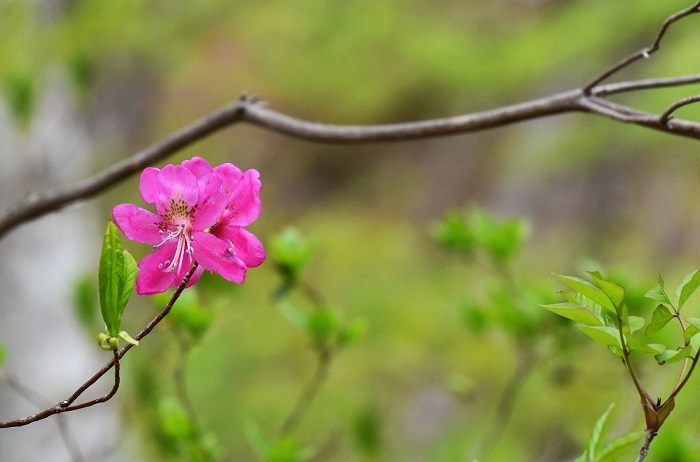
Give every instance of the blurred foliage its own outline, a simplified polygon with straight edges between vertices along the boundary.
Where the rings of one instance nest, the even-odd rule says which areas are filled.
[[[700,245],[695,233],[700,216],[693,199],[699,194],[697,144],[634,128],[572,115],[464,137],[391,145],[339,147],[315,145],[236,127],[178,155],[204,154],[213,163],[224,160],[262,171],[264,215],[253,231],[264,240],[271,258],[239,287],[207,274],[179,300],[166,320],[128,360],[118,408],[137,449],[122,448],[124,460],[306,460],[318,454],[337,429],[342,435],[323,460],[459,461],[483,440],[500,391],[505,389],[525,351],[550,359],[535,367],[520,386],[508,424],[484,461],[572,459],[582,453],[600,410],[615,400],[617,412],[637,406],[612,355],[600,362],[598,349],[567,322],[534,306],[557,301],[548,273],[568,274],[625,263],[609,279],[626,288],[625,303],[652,311],[643,297],[650,285],[638,275],[663,273],[680,280],[688,267],[697,267]],[[0,91],[19,128],[30,134],[54,79],[67,79],[96,150],[94,170],[153,140],[234,99],[245,89],[284,111],[321,121],[361,123],[427,118],[491,108],[578,86],[628,53],[650,43],[664,18],[689,3],[679,0],[475,1],[361,0],[353,2],[278,0],[267,2],[211,0],[185,2],[60,0],[48,2],[0,1]],[[670,31],[662,53],[634,68],[622,78],[695,73],[700,52],[692,18]],[[326,343],[336,345],[361,336],[333,365],[317,399],[293,436],[272,437],[312,374],[316,362],[308,347]],[[699,427],[693,423],[699,401],[689,395],[652,446],[652,455],[663,461],[693,460]],[[132,300],[123,320],[130,330],[143,326],[168,299]],[[641,107],[658,110],[694,89],[686,88],[624,96]],[[458,258],[440,251],[422,230],[445,209],[481,202],[488,209],[447,215],[434,234]],[[135,178],[104,195],[104,212],[138,194]],[[76,307],[89,323],[97,305],[85,280],[76,287]],[[312,302],[294,282],[323,288],[323,303]],[[272,236],[286,222],[316,238],[307,241],[295,230]],[[642,428],[642,419],[617,424],[622,433]],[[135,121],[135,133],[118,131],[123,121]],[[525,216],[530,225],[496,216]],[[195,416],[178,388],[184,385]],[[694,116],[698,108],[688,107],[682,115]],[[117,144],[103,140],[116,132]],[[145,120],[133,115],[146,107]]]
[[[73,302],[75,313],[85,329],[94,329],[100,326],[97,324],[99,308],[97,284],[93,274],[85,274],[78,279],[74,285]]]
[[[608,431],[609,423],[609,418],[613,405],[610,405],[595,423],[585,451],[583,455],[577,458],[575,462],[615,462],[625,455],[629,450],[637,445],[641,445],[641,441],[644,437],[645,433],[644,431],[630,433],[626,435],[622,436],[607,444],[605,440]]]

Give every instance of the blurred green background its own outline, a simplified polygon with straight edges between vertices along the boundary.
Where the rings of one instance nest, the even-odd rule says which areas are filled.
[[[558,287],[549,273],[577,274],[595,268],[616,273],[643,295],[659,273],[674,282],[699,265],[700,245],[696,230],[700,223],[697,143],[584,115],[565,115],[469,135],[402,143],[330,146],[294,140],[246,126],[235,126],[174,155],[166,164],[201,155],[214,164],[227,162],[261,171],[263,215],[250,229],[268,246],[290,224],[314,244],[314,254],[300,276],[320,292],[342,319],[366,321],[366,333],[334,357],[325,382],[290,440],[273,441],[314,371],[316,356],[308,335],[286,317],[274,295],[283,281],[271,257],[238,288],[212,275],[198,283],[199,302],[211,318],[208,330],[193,337],[172,321],[149,337],[124,360],[124,388],[118,396],[124,443],[111,450],[127,460],[205,460],[210,453],[220,460],[304,460],[305,455],[331,461],[463,461],[475,455],[486,461],[568,461],[580,454],[596,417],[615,401],[613,436],[644,428],[634,389],[616,358],[566,324],[543,320],[535,304],[555,301]],[[19,132],[30,138],[40,99],[58,81],[66,83],[67,95],[90,136],[93,152],[88,170],[95,173],[247,92],[277,110],[308,119],[337,123],[367,124],[433,118],[483,110],[575,88],[630,53],[651,43],[663,19],[691,2],[646,0],[444,0],[429,2],[413,0],[123,1],[58,0],[37,2],[0,0],[0,89]],[[445,250],[431,235],[447,210],[471,210],[475,205],[491,212],[497,223],[517,216],[527,221],[529,232],[521,251],[507,258],[507,277],[478,252],[470,260]],[[623,72],[620,79],[695,74],[700,57],[696,18],[689,18],[671,30],[660,54]],[[695,461],[700,426],[695,418],[700,400],[686,392],[653,447],[649,461]],[[629,94],[623,101],[658,113],[676,99],[698,92],[695,87]],[[103,223],[116,203],[141,203],[136,176],[97,198]],[[128,307],[124,327],[134,334],[157,310],[150,299],[136,296]],[[182,373],[198,421],[196,432],[187,423],[172,376]],[[657,394],[666,393],[676,376],[653,363],[642,369]],[[506,419],[497,405],[512,383],[518,385]],[[87,317],[86,339],[101,330],[100,321]],[[301,293],[290,298],[304,312],[314,312]],[[678,117],[700,117],[696,106],[679,110]],[[126,246],[139,258],[150,249],[127,242]],[[184,370],[179,370],[181,343],[188,345]],[[194,432],[204,449],[199,454],[188,438]],[[505,321],[492,320],[494,311],[505,312]]]

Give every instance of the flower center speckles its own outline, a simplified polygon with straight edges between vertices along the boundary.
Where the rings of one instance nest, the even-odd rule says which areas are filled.
[[[171,199],[169,211],[164,215],[165,221],[158,224],[159,229],[159,233],[163,239],[160,243],[153,246],[155,248],[159,248],[167,242],[172,240],[177,239],[176,249],[172,259],[159,264],[159,268],[163,271],[170,272],[180,272],[186,256],[193,254],[193,249],[191,244],[194,239],[192,232],[193,230],[192,221],[196,207],[189,208],[183,199]]]

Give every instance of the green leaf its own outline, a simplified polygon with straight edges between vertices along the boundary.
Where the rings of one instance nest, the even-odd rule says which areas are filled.
[[[279,270],[285,277],[293,279],[297,277],[312,255],[315,249],[315,243],[311,242],[304,238],[297,229],[290,227],[285,229],[271,240],[269,248],[271,257],[276,263]]]
[[[450,212],[438,223],[435,226],[432,233],[434,239],[443,246],[448,249],[462,252],[467,254],[471,252],[475,245],[474,238],[461,213],[457,212]]]
[[[657,286],[650,290],[645,294],[645,297],[668,305],[673,305],[665,291],[663,278],[659,275]]]
[[[585,325],[594,326],[603,326],[604,324],[598,315],[589,309],[581,305],[568,302],[544,305],[539,305],[539,306],[563,317]]]
[[[587,450],[588,458],[593,461],[597,460],[597,456],[600,450],[601,451],[608,425],[608,418],[615,404],[610,404],[604,413],[599,417],[595,423],[587,445]]]
[[[599,272],[590,272],[591,275],[598,286],[605,294],[608,297],[615,307],[619,307],[622,302],[624,298],[624,288],[614,283],[605,280]]]
[[[658,355],[666,350],[665,346],[660,344],[649,344],[644,340],[632,335],[625,335],[626,341],[629,350],[639,351],[648,354],[654,355]]]
[[[139,342],[133,338],[126,331],[123,331],[119,332],[118,336],[126,341],[126,342],[135,346],[139,346]]]
[[[499,223],[494,217],[487,212],[481,209],[476,209],[469,215],[469,226],[474,238],[488,253],[493,260],[499,264],[503,264],[510,260],[519,250],[522,244],[529,234],[529,228],[527,224],[524,220],[516,219],[507,220]]]
[[[616,307],[607,295],[602,290],[579,278],[569,276],[555,275],[557,277],[563,282],[573,289],[597,304],[609,311],[616,314]]]
[[[629,316],[628,319],[628,324],[630,332],[633,333],[639,330],[644,327],[645,323],[645,322],[644,318],[636,316]]]
[[[123,251],[124,259],[124,279],[119,302],[120,310],[120,317],[129,300],[135,285],[135,281],[139,271],[135,260],[131,254],[127,251]]]
[[[212,313],[199,303],[196,287],[195,285],[181,294],[168,316],[174,324],[183,329],[196,338],[201,337],[207,330],[211,324],[212,320]],[[153,297],[156,306],[159,310],[166,305],[172,296],[171,294],[159,294]],[[162,297],[158,296],[165,295]]]
[[[5,348],[1,345],[0,346],[0,367],[4,363],[6,356]]]
[[[652,319],[645,331],[645,335],[649,336],[657,332],[667,325],[666,324],[674,318],[674,316],[668,309],[665,305],[662,304],[657,306],[652,315]]]
[[[700,329],[691,324],[685,329],[684,334],[684,339],[688,341],[697,333],[700,332]]]
[[[159,428],[162,435],[169,440],[176,441],[186,441],[192,439],[196,434],[196,427],[194,423],[184,407],[176,400],[172,398],[166,398],[160,401],[158,410],[159,418]]]
[[[119,307],[122,295],[125,277],[124,274],[124,255],[121,244],[118,237],[116,226],[110,221],[105,232],[99,268],[99,298],[102,315],[107,328],[108,334],[112,337],[116,337],[120,329],[120,322]]]
[[[341,329],[338,335],[338,346],[343,347],[352,343],[364,336],[368,329],[368,323],[366,318],[356,318]]]
[[[687,300],[696,290],[700,285],[700,274],[699,270],[695,270],[686,276],[677,289],[675,295],[678,305],[678,310],[684,305]]]
[[[700,333],[696,333],[698,334],[693,335],[690,340],[690,344],[693,348],[696,351],[700,350]]]
[[[685,319],[690,325],[700,330],[700,318],[694,317],[689,317]]]
[[[461,309],[462,320],[466,328],[475,332],[479,333],[484,331],[491,321],[489,317],[489,311],[477,304],[470,301],[464,304]]]
[[[594,326],[578,325],[577,327],[589,337],[606,345],[614,347],[620,350],[622,347],[618,330],[612,327],[602,326]]]
[[[655,356],[655,358],[659,364],[663,365],[664,364],[677,362],[689,357],[692,352],[692,348],[688,346],[680,350],[676,350],[670,349],[663,352]]]
[[[315,310],[310,314],[308,316],[308,321],[307,328],[309,333],[316,342],[321,343],[326,343],[336,331],[339,324],[339,320],[337,314],[331,309],[324,308]]]
[[[646,435],[646,431],[640,431],[636,432],[633,432],[615,439],[602,450],[599,454],[595,462],[616,462],[632,448],[638,444],[642,438]]]

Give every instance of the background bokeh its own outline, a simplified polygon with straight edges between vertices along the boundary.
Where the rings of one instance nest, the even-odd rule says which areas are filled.
[[[594,268],[615,273],[643,295],[659,273],[676,283],[700,261],[697,143],[577,113],[533,121],[480,133],[411,142],[341,146],[312,144],[239,124],[174,155],[166,164],[201,155],[213,164],[228,162],[261,172],[263,215],[250,229],[267,245],[289,224],[313,242],[316,251],[302,274],[345,319],[365,319],[367,333],[334,358],[327,380],[294,435],[295,442],[333,461],[467,461],[495,425],[499,437],[482,455],[486,461],[570,460],[579,455],[596,418],[614,401],[612,436],[644,428],[634,391],[617,359],[572,328],[555,342],[552,326],[517,337],[501,325],[478,329],[464,307],[493,303],[490,289],[501,277],[479,256],[469,261],[445,251],[430,235],[445,211],[483,207],[499,220],[520,216],[529,223],[529,238],[510,266],[520,285],[540,287],[543,300],[519,299],[538,318],[536,303],[556,301],[557,285],[549,273],[577,274]],[[645,0],[439,0],[368,0],[178,1],[0,0],[0,203],[4,209],[29,193],[72,183],[102,169],[245,93],[258,96],[274,109],[311,120],[358,124],[415,120],[480,111],[577,87],[623,57],[651,43],[663,19],[690,2]],[[305,333],[288,320],[273,296],[282,280],[270,258],[239,288],[212,275],[198,283],[200,302],[211,314],[211,327],[191,346],[183,372],[176,334],[166,325],[128,355],[123,368],[123,388],[112,403],[65,417],[88,460],[189,460],[159,427],[175,389],[171,376],[183,373],[197,419],[223,461],[257,460],[255,438],[273,439],[314,370],[315,354]],[[21,226],[0,242],[0,340],[8,354],[4,368],[53,402],[62,399],[108,358],[93,342],[102,327],[96,318],[79,323],[72,298],[80,278],[95,278],[102,231],[114,204],[140,202],[136,176],[85,203]],[[658,55],[623,72],[621,79],[698,73],[697,18],[690,17],[672,29]],[[696,377],[652,447],[650,460],[693,461],[698,449]],[[0,433],[0,460],[71,460],[52,421]],[[688,87],[625,95],[626,103],[659,112],[676,99],[698,91]],[[497,406],[519,368],[523,350],[538,357],[513,394],[509,417],[500,422]],[[135,296],[127,309],[125,328],[134,333],[157,312],[151,299]],[[8,387],[0,389],[0,420],[37,410]],[[668,392],[675,373],[650,363],[642,371],[657,395]],[[700,110],[691,106],[678,111],[678,117],[700,118]],[[124,243],[139,258],[149,251],[141,245]]]

